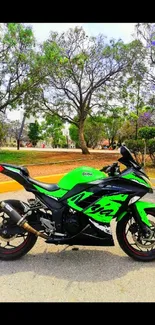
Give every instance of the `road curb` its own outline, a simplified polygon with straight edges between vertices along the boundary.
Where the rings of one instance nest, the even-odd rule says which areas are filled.
[[[8,181],[4,182],[0,182],[0,193],[15,191],[17,191],[23,189],[23,186],[18,183],[19,182],[13,181]],[[52,183],[56,183],[66,174],[54,174],[56,175],[52,175],[42,176],[34,177],[34,179],[42,182]]]

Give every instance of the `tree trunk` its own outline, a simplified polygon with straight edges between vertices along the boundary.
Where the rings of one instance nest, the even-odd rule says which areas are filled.
[[[139,110],[139,106],[140,92],[140,84],[138,81],[137,99],[136,112],[137,116],[136,123],[136,127],[135,140],[137,140],[138,136],[138,124]]]
[[[23,116],[22,124],[21,122],[21,127],[19,131],[17,142],[17,150],[21,149],[20,148],[20,141],[23,130],[26,117],[25,113]]]
[[[81,124],[80,122],[79,129],[79,140],[80,146],[82,150],[82,154],[90,154],[90,153],[87,147],[86,142],[84,138],[84,122],[82,122]]]
[[[17,139],[17,150],[21,149],[20,148],[20,139]]]

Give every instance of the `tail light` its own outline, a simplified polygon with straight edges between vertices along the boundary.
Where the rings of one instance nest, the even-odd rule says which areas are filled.
[[[1,164],[0,166],[0,171],[1,173],[4,169],[4,168]]]

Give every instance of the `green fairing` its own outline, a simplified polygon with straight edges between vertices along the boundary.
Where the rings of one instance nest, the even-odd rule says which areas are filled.
[[[150,208],[155,208],[155,204],[154,204],[150,202],[139,201],[135,203],[137,209],[140,216],[142,220],[146,225],[151,226],[151,225],[148,219],[147,214],[145,211],[145,209]]]
[[[95,193],[89,192],[84,191],[80,193],[75,195],[67,200],[67,204],[74,209],[79,210],[77,211],[81,211],[84,209],[82,208],[77,205],[76,206],[76,202],[79,202],[85,199]]]
[[[151,225],[148,219],[147,214],[145,211],[145,209],[150,208],[155,208],[155,204],[154,204],[150,202],[139,201],[135,203],[136,206],[139,214],[142,220],[146,225],[151,226]],[[117,219],[117,221],[120,221],[127,213],[127,211],[123,212]]]
[[[128,195],[120,194],[117,195],[112,195],[101,198],[100,200],[95,203],[95,204],[84,211],[83,212],[87,215],[96,220],[101,222],[105,222],[109,223],[115,215],[119,210],[122,205],[121,203],[115,201],[124,201],[127,199]]]
[[[60,198],[64,196],[67,192],[67,191],[60,189],[59,189],[55,191],[48,191],[36,185],[33,186],[40,192],[49,196],[56,197],[56,198]]]
[[[148,183],[144,180],[142,178],[138,177],[133,173],[130,173],[121,177],[127,179],[134,181],[134,180],[139,182],[139,183],[143,184],[148,187],[150,188],[151,187],[149,183]]]
[[[101,172],[100,171],[90,167],[79,167],[71,171],[67,174],[59,181],[58,186],[63,189],[67,190],[71,190],[74,186],[78,184],[91,182],[94,181],[101,179],[103,179],[107,177],[105,173]]]

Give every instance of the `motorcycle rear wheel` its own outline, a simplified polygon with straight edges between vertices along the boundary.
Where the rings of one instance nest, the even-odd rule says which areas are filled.
[[[151,228],[154,232],[154,234],[151,238],[147,239],[143,237],[139,227],[136,223],[135,219],[131,216],[127,215],[123,218],[117,223],[116,232],[118,242],[120,246],[125,253],[132,258],[137,261],[149,262],[155,259],[155,219],[153,214],[148,214],[148,218],[151,223]]]
[[[20,258],[29,252],[35,244],[37,239],[37,238],[34,234],[26,232],[25,232],[23,228],[23,232],[19,234],[11,235],[7,234],[7,225],[10,227],[16,226],[15,225],[7,214],[3,212],[2,208],[0,211],[0,227],[1,231],[5,227],[6,234],[0,234],[0,259],[6,261],[18,259]],[[21,201],[15,200],[10,200],[11,204],[21,215],[21,217],[24,213],[24,208],[21,203]],[[27,205],[25,202],[23,204]]]

